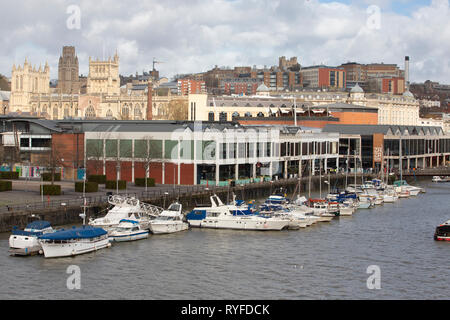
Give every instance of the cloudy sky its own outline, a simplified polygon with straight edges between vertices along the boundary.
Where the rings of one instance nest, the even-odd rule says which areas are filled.
[[[178,73],[203,72],[215,66],[277,65],[279,56],[297,56],[301,66],[319,64],[338,65],[347,61],[397,63],[403,68],[404,56],[409,55],[411,59],[411,82],[420,82],[428,79],[450,84],[450,15],[449,0],[250,0],[145,0],[139,1],[119,0],[83,0],[79,1],[51,0],[46,1],[24,0],[9,1],[0,0],[0,73],[10,76],[13,63],[21,64],[27,56],[28,61],[38,66],[48,60],[51,70],[51,78],[57,78],[58,59],[64,45],[75,45],[80,64],[80,73],[87,75],[89,56],[99,58],[113,56],[116,50],[120,57],[120,73],[126,75],[151,69],[153,58],[164,63],[156,65],[162,76],[170,77]]]

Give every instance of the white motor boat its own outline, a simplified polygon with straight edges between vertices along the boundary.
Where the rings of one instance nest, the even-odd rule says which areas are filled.
[[[107,231],[103,229],[90,226],[81,226],[83,227],[69,229],[65,230],[63,229],[50,233],[39,236],[39,242],[41,245],[45,258],[64,257],[82,254],[106,248],[111,246],[108,236]]]
[[[437,176],[433,176],[432,181],[435,182],[450,182],[450,177],[444,176],[446,177]]]
[[[179,202],[175,202],[170,205],[167,210],[165,210],[158,216],[154,220],[150,221],[149,226],[150,231],[154,234],[159,234],[172,233],[187,230],[189,226],[188,223],[183,221],[184,216],[182,212],[182,206]]]
[[[122,219],[119,223],[118,226],[113,228],[109,233],[109,237],[110,241],[122,242],[129,241],[139,240],[148,238],[149,233],[149,229],[143,229],[137,220]]]
[[[146,203],[143,203],[134,197],[126,197],[118,195],[113,195],[108,198],[108,202],[113,206],[104,217],[89,220],[89,225],[102,228],[109,232],[112,228],[117,227],[122,219],[126,219],[137,220],[144,229],[148,228],[148,223],[163,211],[163,209]]]
[[[352,216],[354,211],[354,209],[351,205],[347,205],[343,203],[341,203],[340,202],[339,207],[340,216]]]
[[[38,236],[48,233],[51,233],[55,231],[51,226],[49,222],[41,220],[37,220],[30,223],[26,226],[24,230],[20,230],[15,227],[13,228],[12,233],[9,239],[9,245],[10,249],[9,251],[11,255],[31,255],[38,254],[42,249],[42,248],[38,240]]]
[[[192,227],[212,228],[223,229],[252,230],[262,230],[266,231],[273,230],[280,230],[287,229],[289,224],[289,220],[272,217],[268,218],[261,217],[257,215],[233,215],[227,205],[224,205],[217,195],[210,196],[211,206],[207,207],[197,207],[187,214],[186,219]]]

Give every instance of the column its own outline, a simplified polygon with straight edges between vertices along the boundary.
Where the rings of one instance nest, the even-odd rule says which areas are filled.
[[[284,179],[287,179],[288,177],[288,162],[286,159],[284,162]]]
[[[239,176],[239,164],[235,164],[235,180],[238,180]]]
[[[254,181],[256,178],[256,163],[251,164],[252,166],[252,174]]]
[[[218,186],[219,182],[219,175],[220,167],[216,162],[215,174],[216,186]]]

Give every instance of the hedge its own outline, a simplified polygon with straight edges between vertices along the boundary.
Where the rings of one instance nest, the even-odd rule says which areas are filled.
[[[135,178],[135,186],[141,187],[145,187],[145,179],[147,182],[147,187],[154,187],[155,185],[155,179],[153,178]]]
[[[95,182],[99,184],[105,184],[106,182],[106,175],[89,175],[87,180],[90,182]]]
[[[11,179],[15,180],[19,179],[19,172],[4,171],[0,171],[0,179]]]
[[[0,181],[0,192],[7,191],[11,191],[12,189],[12,181]]]
[[[91,192],[98,192],[98,183],[96,182],[86,182],[85,187],[85,189],[84,187],[86,193]],[[83,188],[84,182],[80,181],[82,182],[75,182],[75,192],[83,192]]]
[[[49,172],[44,172],[43,174],[42,172],[42,177],[43,181],[52,181],[52,174]],[[61,174],[55,172],[54,175],[54,181],[61,181]]]
[[[43,195],[61,195],[61,186],[59,185],[41,185],[40,192],[41,195],[43,190]]]
[[[107,180],[105,184],[105,189],[117,189],[117,187],[116,180]],[[126,180],[119,180],[118,187],[119,191],[120,190],[126,189]]]

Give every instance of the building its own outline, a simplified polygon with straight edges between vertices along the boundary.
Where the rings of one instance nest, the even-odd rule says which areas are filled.
[[[262,80],[254,78],[246,78],[240,77],[242,78],[221,79],[219,82],[220,93],[224,95],[230,95],[234,94],[239,95],[255,95],[257,92],[257,88],[262,84]]]
[[[59,59],[58,70],[58,82],[57,87],[60,93],[65,94],[71,94],[80,93],[81,89],[81,84],[79,76],[79,67],[78,58],[75,53],[75,47],[71,46],[64,46],[62,55]]]
[[[89,73],[87,81],[87,94],[90,95],[95,94],[118,95],[120,94],[119,62],[119,56],[118,58],[117,52],[113,58],[114,59],[109,58],[107,61],[93,60],[89,56]]]
[[[419,126],[379,125],[335,125],[331,124],[324,127],[323,132],[338,132],[340,136],[339,150],[341,168],[345,163],[346,159],[351,158],[356,155],[360,164],[365,169],[373,168],[377,172],[383,171],[389,164],[389,168],[396,170],[408,170],[414,168],[424,168],[435,167],[443,165],[450,159],[450,135],[446,135],[441,127]]]
[[[40,65],[39,68],[33,67],[28,63],[26,58],[23,67],[20,64],[17,68],[14,63],[12,70],[11,85],[10,108],[10,112],[22,112],[29,113],[31,112],[30,105],[30,99],[32,95],[47,94],[47,96],[50,92],[49,81],[50,83],[50,69],[47,63],[45,65],[43,69]]]
[[[342,89],[346,88],[346,73],[344,68],[329,67],[322,65],[317,66],[303,67],[300,72],[302,76],[303,86],[309,88],[329,88]]]
[[[206,86],[204,81],[200,81],[188,79],[179,79],[177,82],[178,95],[182,95],[185,96],[189,94],[197,94],[206,93]]]

